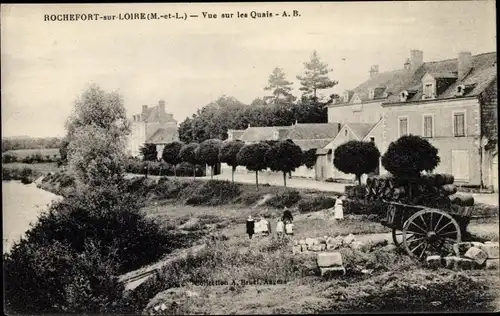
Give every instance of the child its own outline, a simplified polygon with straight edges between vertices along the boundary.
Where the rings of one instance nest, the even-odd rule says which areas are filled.
[[[288,221],[285,225],[285,234],[288,235],[294,236],[293,235],[293,223],[290,221]]]
[[[255,222],[251,215],[249,215],[247,220],[246,223],[246,231],[249,236],[249,239],[252,239],[253,233],[254,235]]]
[[[345,199],[343,195],[342,197],[336,199],[336,202],[334,208],[334,218],[336,221],[339,220],[343,219],[343,200]]]
[[[281,237],[283,235],[284,231],[284,224],[281,218],[278,218],[277,224],[276,227],[276,232],[278,237]]]

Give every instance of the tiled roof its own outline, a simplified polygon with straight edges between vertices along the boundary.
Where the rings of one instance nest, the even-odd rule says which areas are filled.
[[[465,77],[460,80],[452,80],[445,90],[440,92],[437,96],[437,99],[443,99],[455,97],[456,87],[461,84],[468,85],[476,85],[464,94],[464,96],[476,96],[483,92],[489,84],[497,76],[496,57],[496,52],[493,52],[472,56],[472,69]],[[457,73],[458,65],[457,59],[451,59],[442,61],[424,63],[422,67],[418,69],[414,76],[412,82],[406,86],[408,87],[412,86],[419,91],[406,101],[416,101],[421,100],[423,87],[420,80],[426,73],[435,74],[444,74]],[[400,102],[398,95],[389,96],[389,102]],[[440,77],[443,79],[449,79],[451,78]],[[450,79],[457,78],[456,76]]]
[[[248,127],[248,128],[244,130],[240,138],[240,140],[247,142],[256,142],[266,140],[273,140],[274,138],[274,132],[276,131],[275,127]]]
[[[297,140],[293,139],[293,142],[297,145],[304,151],[311,149],[315,149],[324,148],[327,144],[331,142],[332,139],[315,139],[317,140],[311,139]]]
[[[168,127],[166,128],[160,128],[145,142],[156,144],[167,143],[178,140],[178,131],[176,127]]]
[[[364,139],[373,128],[378,122],[376,123],[348,123],[344,124],[347,125],[352,131],[360,140]]]
[[[289,131],[286,137],[293,140],[295,142],[296,140],[315,139],[331,139],[335,138],[339,131],[339,123],[308,123],[306,124],[297,124],[292,127]]]
[[[439,91],[437,99],[449,98],[455,96],[456,86],[460,84],[469,85],[475,84],[474,88],[467,92],[464,96],[476,96],[482,92],[496,76],[497,71],[496,62],[496,52],[491,52],[472,56],[472,70],[463,78],[457,78],[458,64],[457,58],[433,62],[426,62],[420,67],[414,71],[402,69],[379,73],[361,84],[353,90],[359,97],[362,101],[369,101],[369,91],[376,88],[385,87],[387,95],[387,102],[400,103],[399,93],[404,90],[415,90],[418,92],[406,101],[414,101],[421,100],[422,96],[422,88],[421,79],[427,73],[429,73],[437,78],[452,81],[444,91]],[[349,106],[341,99],[341,102],[329,106]],[[378,93],[376,91],[375,99]]]
[[[160,110],[159,106],[154,106],[152,107],[148,107],[147,111],[145,113],[141,113],[143,116],[141,121],[153,122],[168,123],[177,123],[177,121],[173,118],[173,114],[169,113],[163,113]]]

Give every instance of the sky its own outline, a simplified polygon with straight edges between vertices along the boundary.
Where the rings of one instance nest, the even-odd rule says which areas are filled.
[[[368,78],[371,65],[378,65],[381,72],[402,68],[411,48],[423,50],[424,62],[455,58],[461,50],[474,54],[496,51],[495,1],[423,1],[296,3],[217,3],[177,4],[5,5],[1,5],[1,78],[2,136],[60,137],[65,135],[64,123],[74,107],[74,101],[91,82],[108,91],[117,91],[122,94],[128,116],[140,113],[142,105],[157,105],[160,98],[166,101],[166,109],[180,122],[200,108],[223,95],[233,96],[245,103],[268,94],[264,90],[270,73],[277,66],[283,68],[289,81],[294,82],[295,95],[300,96],[298,76],[314,49],[331,70],[330,78],[340,83],[328,92],[340,93],[353,88]],[[92,13],[102,16],[141,12],[162,15],[170,13],[197,14],[199,18],[146,20],[84,21],[43,21],[46,14]],[[232,13],[236,16],[238,12],[281,13],[271,18],[221,18],[222,13]],[[281,17],[284,10],[290,14],[296,9],[301,16]],[[218,14],[216,19],[203,18],[202,12]]]

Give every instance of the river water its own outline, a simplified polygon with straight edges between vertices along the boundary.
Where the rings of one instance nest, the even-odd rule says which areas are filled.
[[[18,181],[2,181],[2,202],[3,230],[3,251],[4,253],[12,247],[13,243],[19,240],[30,227],[30,223],[35,223],[40,213],[44,210],[46,210],[48,205],[54,200],[61,197],[40,189],[33,183],[25,185]]]

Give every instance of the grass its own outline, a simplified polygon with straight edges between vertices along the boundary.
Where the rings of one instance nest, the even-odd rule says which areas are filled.
[[[19,158],[17,159],[22,159],[28,156],[30,156],[38,153],[42,155],[44,158],[48,155],[52,158],[53,158],[55,154],[58,159],[60,156],[59,148],[45,148],[43,149],[23,149],[11,150],[4,152],[6,153],[15,155]]]

